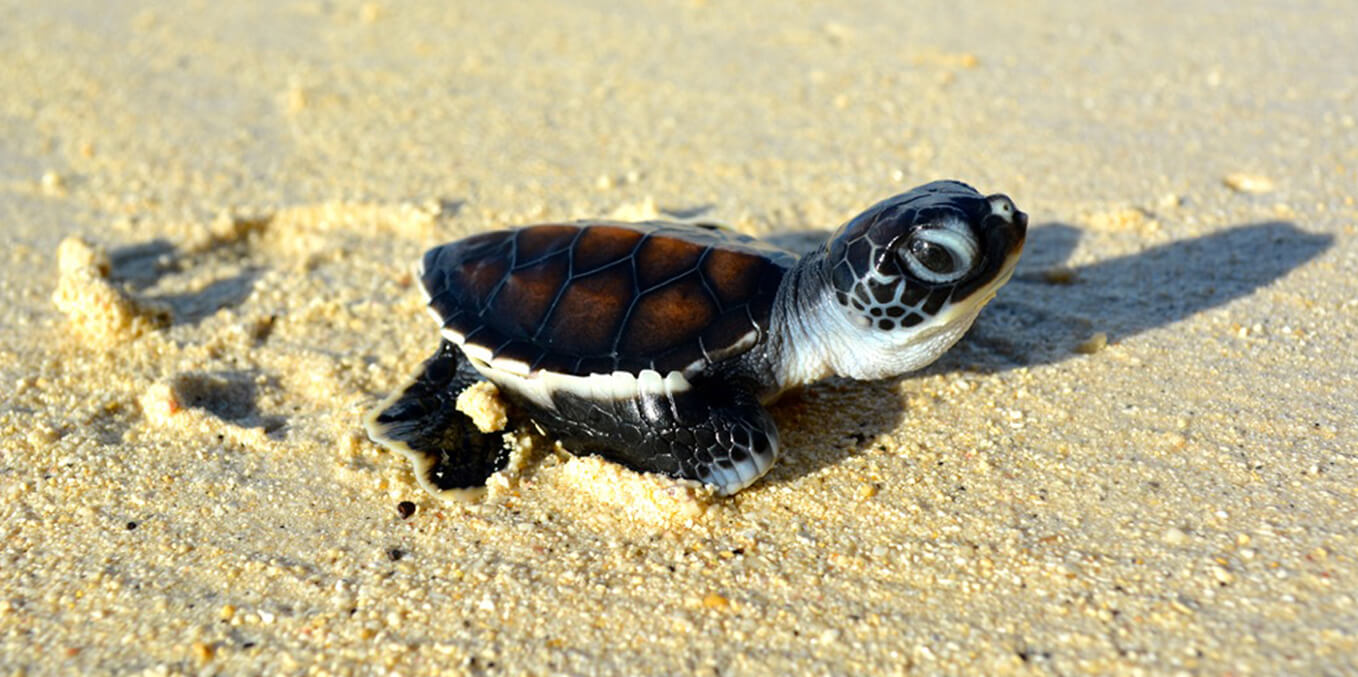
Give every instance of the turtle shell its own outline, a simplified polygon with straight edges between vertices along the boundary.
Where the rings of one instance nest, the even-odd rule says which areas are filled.
[[[542,225],[481,234],[429,250],[422,260],[421,281],[447,338],[462,346],[468,356],[499,369],[526,375],[541,369],[576,376],[647,370],[691,374],[751,349],[766,335],[776,291],[797,256],[742,235],[710,226],[688,224],[588,222]]]

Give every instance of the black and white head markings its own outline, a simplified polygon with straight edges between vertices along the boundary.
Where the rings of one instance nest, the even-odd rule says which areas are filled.
[[[831,240],[826,261],[835,298],[856,325],[888,332],[916,327],[940,317],[953,302],[982,300],[972,298],[972,293],[1013,270],[1009,260],[1017,256],[1027,218],[1006,195],[983,196],[964,184],[942,180],[879,203],[842,227]]]

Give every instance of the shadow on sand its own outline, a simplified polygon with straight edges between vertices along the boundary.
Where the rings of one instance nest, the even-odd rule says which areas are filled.
[[[1069,269],[1069,281],[1054,285],[1043,273],[1061,267],[1079,240],[1080,230],[1066,224],[1049,224],[1033,230],[1024,256],[1013,279],[982,314],[963,341],[924,373],[948,372],[964,367],[988,371],[1055,363],[1072,356],[1072,347],[1094,332],[1105,332],[1115,342],[1170,324],[1250,294],[1270,284],[1330,248],[1333,236],[1306,232],[1287,222],[1263,222],[1238,226],[1206,236],[1167,243],[1133,254]]]
[[[162,238],[143,243],[121,247],[110,252],[110,258],[113,265],[112,277],[123,284],[141,299],[169,306],[175,324],[195,324],[223,308],[238,306],[244,302],[253,291],[255,281],[263,273],[263,267],[248,265],[235,274],[215,280],[202,287],[190,292],[149,295],[144,293],[163,277],[182,272],[194,262],[184,258],[174,245]]]
[[[1073,268],[1062,267],[1080,239],[1080,229],[1057,222],[1032,229],[1016,275],[980,316],[964,340],[921,374],[947,373],[960,370],[991,372],[1056,363],[1076,355],[1072,348],[1096,331],[1106,332],[1112,341],[1120,341],[1249,295],[1279,279],[1326,251],[1334,241],[1331,235],[1308,233],[1287,222],[1265,222],[1242,225],[1201,237],[1167,243],[1133,254]],[[848,417],[842,400],[793,395],[787,403],[774,405],[774,415],[796,413],[797,419],[825,421],[836,438],[858,440],[857,444],[820,451],[799,450],[783,470],[776,465],[767,481],[777,482],[810,473],[863,451],[869,440],[900,425],[909,412],[893,407],[870,406]],[[896,397],[893,380],[856,385],[866,391],[864,404]],[[1070,271],[1067,279],[1055,284],[1043,273],[1057,268]]]

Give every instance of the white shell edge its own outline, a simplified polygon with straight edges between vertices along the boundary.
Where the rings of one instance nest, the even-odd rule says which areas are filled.
[[[462,349],[473,365],[483,376],[546,409],[555,409],[551,393],[565,391],[583,398],[597,401],[624,400],[642,397],[661,397],[668,399],[675,394],[688,391],[692,385],[681,371],[670,371],[664,374],[652,369],[643,370],[638,374],[622,371],[584,376],[567,375],[544,370],[529,373],[521,361],[491,358],[490,351],[482,346],[465,343],[462,334],[446,328],[441,334]]]

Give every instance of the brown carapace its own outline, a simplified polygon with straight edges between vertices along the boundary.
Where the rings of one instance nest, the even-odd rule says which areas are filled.
[[[753,345],[768,329],[773,302],[786,271],[796,264],[797,257],[730,231],[663,224],[590,223],[536,226],[488,233],[430,250],[424,257],[422,281],[449,337],[488,348],[489,359],[525,374],[541,369],[578,376],[650,369],[665,373],[715,363],[730,356],[732,347]]]

